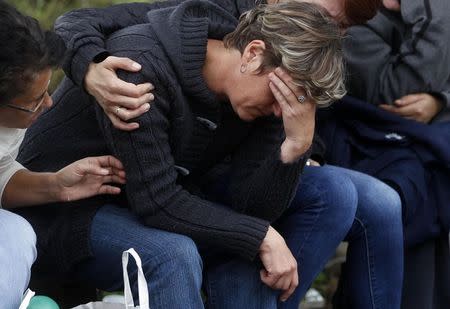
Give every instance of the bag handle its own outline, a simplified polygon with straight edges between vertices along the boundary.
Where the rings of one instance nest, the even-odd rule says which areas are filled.
[[[21,304],[20,305],[19,309],[26,309],[28,306],[31,300],[31,299],[35,294],[35,292],[29,289],[27,289],[24,294],[24,296]]]
[[[149,296],[147,282],[145,278],[144,273],[142,267],[142,263],[140,258],[136,251],[132,248],[131,248],[123,252],[122,256],[122,260],[124,283],[124,288],[125,304],[127,309],[131,309],[135,308],[129,280],[128,271],[127,269],[129,257],[130,254],[134,259],[138,269],[138,286],[140,309],[150,309],[149,304]]]

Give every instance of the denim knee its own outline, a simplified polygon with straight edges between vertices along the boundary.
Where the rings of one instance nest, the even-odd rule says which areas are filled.
[[[336,228],[339,228],[346,233],[351,227],[354,220],[358,202],[358,195],[354,184],[346,175],[325,165],[322,167],[313,167],[306,169],[303,177],[305,184],[308,183],[316,187],[321,198],[325,201],[324,205],[329,208],[327,211],[335,220],[336,224]]]
[[[360,203],[365,205],[367,215],[364,216],[366,220],[370,219],[370,223],[379,227],[397,225],[401,226],[402,222],[401,212],[402,214],[401,200],[397,192],[392,188],[383,182],[374,180],[357,193],[359,194]],[[362,208],[361,211],[365,211]]]
[[[201,274],[203,266],[202,259],[199,253],[196,245],[194,241],[188,237],[183,236],[179,235],[181,236],[175,244],[171,246],[170,251],[169,257],[173,259],[169,262],[180,271],[183,270],[195,274]]]
[[[153,266],[158,265],[157,269],[162,272],[167,276],[173,276],[176,278],[180,278],[180,282],[189,283],[199,288],[201,287],[203,266],[202,259],[199,253],[196,245],[193,240],[188,237],[181,235],[176,235],[176,237],[171,238],[167,245],[167,247],[156,256],[154,251],[150,250],[148,253],[149,259],[144,260],[144,268],[146,263]],[[154,271],[156,267],[151,267]],[[143,261],[145,258],[143,255]]]

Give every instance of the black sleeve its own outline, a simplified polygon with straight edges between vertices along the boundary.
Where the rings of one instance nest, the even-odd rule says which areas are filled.
[[[68,77],[78,86],[82,86],[84,78],[89,64],[93,61],[94,57],[105,52],[105,41],[108,36],[118,30],[133,25],[145,23],[148,11],[160,8],[172,6],[186,0],[168,0],[163,2],[143,3],[135,3],[121,4],[103,8],[93,8],[79,9],[66,13],[58,18],[55,23],[55,32],[62,37],[67,47],[67,55],[63,68]]]
[[[281,160],[280,148],[284,138],[284,132],[281,120],[271,117],[261,119],[256,120],[252,131],[246,140],[233,157],[231,187],[233,208],[238,209],[244,213],[252,216],[256,216],[272,222],[281,216],[281,215],[288,207],[296,191],[302,169],[307,158],[307,153],[296,162],[289,164],[283,163]]]
[[[324,165],[325,163],[326,146],[324,142],[317,133],[318,132],[315,132],[309,158],[317,162],[321,165]]]
[[[141,72],[137,74],[123,73],[120,77],[130,82],[141,83],[150,80],[155,84],[155,100],[152,104],[150,111],[136,119],[140,124],[140,129],[129,132],[116,130],[101,109],[97,107],[97,114],[106,140],[114,155],[123,162],[127,175],[126,191],[130,206],[135,213],[144,219],[145,223],[156,228],[187,235],[199,244],[238,255],[247,259],[252,259],[256,257],[261,243],[267,233],[269,222],[239,213],[191,194],[177,183],[177,174],[174,164],[169,141],[169,137],[171,106],[176,97],[172,94],[179,92],[178,88],[171,87],[167,80],[163,64],[153,57],[128,55],[133,59],[144,64]]]
[[[56,33],[61,36],[66,44],[68,52],[63,67],[66,74],[76,85],[83,86],[83,82],[88,66],[98,54],[106,55],[107,51],[105,47],[105,41],[107,37],[116,31],[126,27],[147,22],[147,13],[152,10],[170,7],[177,5],[187,0],[167,0],[148,3],[133,3],[121,4],[103,8],[90,8],[73,10],[61,16],[56,20],[55,27]],[[212,0],[218,5],[229,11],[232,15],[238,17],[246,7],[250,7],[249,3],[254,0]]]

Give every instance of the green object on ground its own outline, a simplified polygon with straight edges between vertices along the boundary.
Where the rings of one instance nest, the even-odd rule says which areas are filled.
[[[37,296],[33,296],[27,308],[28,309],[60,309],[60,308],[56,302],[50,298],[46,296],[42,296],[41,295]]]

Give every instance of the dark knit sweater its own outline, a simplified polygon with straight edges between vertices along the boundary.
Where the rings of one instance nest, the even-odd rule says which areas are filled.
[[[152,10],[177,6],[187,0],[167,0],[148,3],[126,3],[99,9],[78,9],[67,13],[58,18],[55,24],[55,31],[66,43],[68,55],[64,64],[64,70],[67,75],[76,84],[81,86],[88,66],[98,54],[108,53],[105,44],[106,38],[116,31],[134,25],[147,23],[147,12]],[[255,4],[266,3],[266,0],[210,0],[219,6],[224,9],[237,18],[244,12],[252,8]]]
[[[49,111],[28,131],[19,160],[33,170],[55,170],[71,160],[85,156],[112,153],[124,163],[127,174],[126,195],[130,209],[140,216],[147,225],[190,236],[202,247],[238,255],[249,260],[255,258],[270,221],[276,220],[288,206],[295,191],[304,160],[289,165],[280,161],[280,146],[284,138],[281,120],[270,116],[250,123],[243,122],[234,114],[228,102],[220,102],[207,87],[202,76],[202,68],[206,53],[207,38],[220,39],[237,25],[236,18],[215,4],[204,1],[185,1],[177,6],[149,12],[148,23],[123,29],[113,34],[107,42],[107,48],[112,54],[131,58],[142,64],[143,68],[139,74],[122,73],[121,77],[133,83],[152,82],[155,86],[155,99],[149,112],[138,118],[140,129],[130,132],[116,130],[98,106],[89,101],[86,94],[66,80],[55,95],[55,106]],[[88,231],[94,208],[104,204],[104,199],[95,198],[77,203],[72,207],[57,205],[25,210],[21,213],[33,224],[40,239],[41,251],[61,262],[64,271],[72,264],[89,255]],[[233,210],[204,199],[193,189],[209,169],[227,156],[232,157]],[[63,252],[55,252],[56,246],[48,238],[63,246]],[[55,227],[50,237],[46,225]]]

